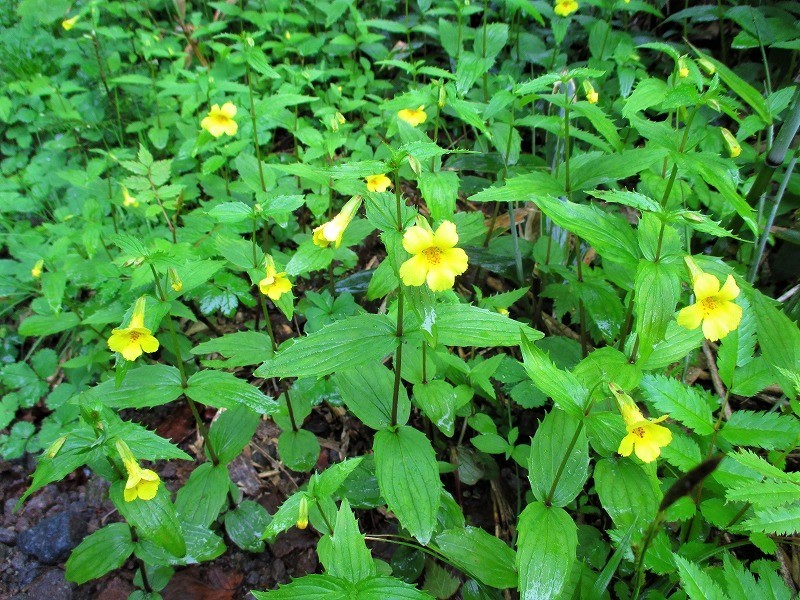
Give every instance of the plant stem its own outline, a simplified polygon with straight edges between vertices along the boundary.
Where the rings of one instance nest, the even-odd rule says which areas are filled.
[[[558,484],[568,461],[578,439],[583,427],[583,421],[579,422],[579,423],[557,470],[552,484],[545,501],[545,506],[550,506]]]
[[[256,115],[255,111],[251,78],[251,70],[248,62],[246,62],[246,78],[248,87],[249,95],[250,113],[251,117],[253,138],[254,148],[258,165],[258,169],[261,187],[263,192],[266,192],[265,182],[263,172],[263,168],[261,160],[260,147],[258,139]]]
[[[399,391],[401,383],[402,355],[403,320],[404,298],[402,281],[398,282],[398,295],[397,314],[396,335],[398,339],[398,345],[396,351],[394,363],[395,376],[394,380],[392,404],[391,417],[391,427],[397,426],[397,415],[399,396]],[[398,232],[402,234],[403,229],[402,216],[402,202],[400,188],[399,173],[399,169],[395,169],[394,174],[394,184],[396,200],[397,222]]]
[[[588,356],[588,347],[586,335],[586,323],[585,308],[582,298],[578,300],[579,309],[580,333],[580,338],[582,357],[585,358]],[[580,246],[580,238],[575,237],[576,247],[577,269],[577,276],[579,284],[583,282],[582,261]]]
[[[654,519],[650,524],[645,535],[635,569],[634,580],[634,590],[631,596],[632,600],[638,600],[643,582],[644,574],[644,564],[646,553],[654,537],[662,519],[663,512],[659,511]]]
[[[799,157],[796,152],[789,163],[774,200],[773,205],[766,223],[751,264],[750,272],[748,276],[748,283],[753,284],[756,278],[758,271],[765,249],[767,242],[784,194],[788,186],[788,184]]]

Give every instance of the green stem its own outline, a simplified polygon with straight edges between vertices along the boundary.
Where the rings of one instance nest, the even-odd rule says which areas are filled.
[[[275,338],[264,295],[259,291],[258,296],[259,294],[260,305],[264,322],[271,342],[273,352],[277,352],[278,346]],[[298,431],[298,429],[288,388],[284,391],[286,400],[287,410],[293,431]]]
[[[266,189],[264,177],[257,131],[257,125],[252,86],[251,79],[251,73],[249,63],[246,62],[246,77],[249,93],[250,112],[252,124],[253,140],[255,152],[257,160],[260,183],[262,191],[266,192]]]
[[[623,349],[628,336],[632,328],[633,320],[633,308],[634,304],[635,290],[632,290],[627,308],[624,322],[617,347],[620,351]]]
[[[580,338],[582,357],[585,358],[588,356],[588,347],[586,333],[587,328],[586,324],[585,307],[582,299],[578,299],[579,309],[580,333]],[[575,239],[576,245],[577,267],[577,276],[579,284],[583,282],[582,259],[580,249],[580,239],[576,235]]]
[[[643,582],[644,576],[644,564],[646,553],[654,537],[662,519],[662,511],[659,511],[654,519],[650,524],[644,538],[639,556],[636,564],[634,578],[634,590],[631,596],[632,600],[638,600]]]
[[[423,340],[422,347],[422,381],[424,385],[428,383],[426,360],[427,362],[427,343]]]
[[[403,320],[404,298],[402,282],[401,280],[398,285],[398,297],[397,314],[396,335],[398,339],[398,345],[396,351],[394,363],[395,376],[394,380],[392,404],[391,417],[391,426],[397,426],[397,415],[399,396],[399,391],[401,383],[402,355]],[[402,233],[403,229],[402,218],[402,201],[400,192],[399,169],[395,169],[394,174],[394,183],[396,200],[397,220],[398,232]]]
[[[581,421],[578,425],[557,470],[552,484],[545,501],[545,506],[550,506],[558,484],[569,459],[581,432],[583,427],[583,422]]]

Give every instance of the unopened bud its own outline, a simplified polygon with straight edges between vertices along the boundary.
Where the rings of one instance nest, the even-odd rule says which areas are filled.
[[[730,156],[734,158],[738,157],[741,153],[741,145],[735,137],[729,130],[725,128],[721,128],[721,132],[725,142],[728,151]]]

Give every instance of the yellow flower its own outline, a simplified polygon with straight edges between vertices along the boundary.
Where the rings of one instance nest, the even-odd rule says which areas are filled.
[[[367,189],[371,192],[384,192],[393,185],[391,181],[385,174],[377,174],[373,175],[367,176],[365,180],[367,185]]]
[[[112,330],[112,334],[109,338],[107,343],[110,350],[121,353],[124,358],[129,361],[134,361],[144,352],[151,353],[157,351],[159,347],[159,342],[152,334],[151,330],[144,326],[145,297],[140,297],[136,303],[129,326],[125,328]]]
[[[358,210],[362,200],[360,196],[353,196],[343,207],[339,214],[335,216],[332,220],[327,222],[313,230],[313,243],[320,247],[327,247],[332,243],[337,249],[341,244],[343,235],[347,227],[354,217]]]
[[[710,341],[716,341],[723,338],[738,327],[742,317],[742,308],[732,301],[739,295],[740,291],[732,275],[728,276],[721,289],[716,276],[700,271],[691,261],[690,266],[696,303],[683,308],[679,313],[677,319],[678,324],[692,331],[702,324],[702,330],[705,337]],[[692,259],[687,257],[687,264]]]
[[[669,429],[657,424],[668,418],[668,415],[664,415],[654,420],[645,418],[633,402],[620,403],[620,408],[626,428],[627,434],[622,440],[618,449],[618,454],[628,457],[633,451],[639,459],[646,463],[654,461],[661,454],[661,447],[668,445],[672,440],[672,434]]]
[[[75,23],[79,20],[80,16],[77,15],[73,17],[62,21],[62,28],[66,31],[70,31],[74,27]]]
[[[684,57],[680,57],[678,61],[678,74],[680,78],[687,78],[689,75],[689,69],[685,60]]]
[[[411,286],[421,286],[425,281],[433,292],[449,289],[454,285],[455,277],[465,272],[468,265],[468,258],[463,249],[454,248],[458,241],[456,225],[450,221],[443,221],[434,234],[430,228],[417,225],[413,226],[406,231],[403,238],[403,248],[413,256],[401,265],[399,274],[404,284]]]
[[[121,440],[116,440],[116,446],[117,450],[122,460],[128,475],[123,495],[126,502],[131,502],[139,498],[146,501],[152,499],[156,496],[158,488],[160,484],[160,479],[157,473],[149,469],[142,469],[125,442]]]
[[[587,101],[591,104],[595,104],[599,101],[599,96],[598,92],[594,88],[590,81],[584,81],[583,86]]]
[[[259,289],[261,293],[269,297],[271,300],[276,301],[284,294],[291,290],[292,285],[284,272],[277,273],[272,257],[267,256],[266,263],[266,277],[259,282]]]
[[[31,274],[33,278],[37,279],[41,276],[44,264],[43,259],[39,259],[31,270]]]
[[[308,502],[307,497],[303,495],[300,500],[299,508],[298,513],[298,517],[296,525],[299,529],[306,529],[308,525],[309,512],[308,511]]]
[[[734,158],[738,157],[741,153],[741,145],[732,133],[726,128],[721,128],[721,132],[723,137],[730,156]]]
[[[577,0],[556,0],[554,10],[555,14],[562,17],[565,17],[569,15],[578,10],[579,6]]]
[[[224,134],[232,136],[237,133],[238,126],[234,118],[237,112],[236,106],[229,101],[221,106],[214,104],[206,117],[201,122],[201,127],[217,138]]]
[[[173,268],[168,268],[168,276],[170,283],[172,289],[176,292],[181,292],[183,288],[183,283],[177,271]]]
[[[418,109],[401,109],[397,114],[398,117],[413,127],[415,127],[425,122],[427,118],[427,115],[424,110],[424,105],[420,105]]]
[[[128,207],[139,207],[139,202],[135,197],[131,196],[126,187],[122,185],[123,202],[123,206]]]

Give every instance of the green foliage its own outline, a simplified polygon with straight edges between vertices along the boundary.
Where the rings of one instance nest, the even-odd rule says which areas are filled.
[[[773,557],[800,532],[796,449],[800,443],[800,314],[796,282],[798,182],[791,147],[800,111],[792,69],[800,43],[792,4],[581,2],[565,16],[566,2],[325,2],[151,3],[19,0],[0,10],[0,328],[0,456],[7,461],[38,453],[37,467],[18,503],[81,467],[110,483],[109,498],[121,518],[86,537],[66,563],[67,578],[81,585],[137,559],[134,598],[159,598],[176,567],[215,560],[232,546],[258,554],[293,526],[317,530],[320,572],[299,577],[256,598],[497,598],[513,587],[526,599],[789,597]],[[277,424],[278,473],[299,485],[271,514],[230,479],[264,420]],[[169,417],[186,404],[202,443],[177,445],[140,424],[152,408]],[[398,549],[389,562],[372,558],[375,524]],[[164,461],[194,459],[196,463],[164,486]],[[701,271],[722,285],[730,275],[741,293],[712,295]],[[712,335],[719,316],[727,334]]]

